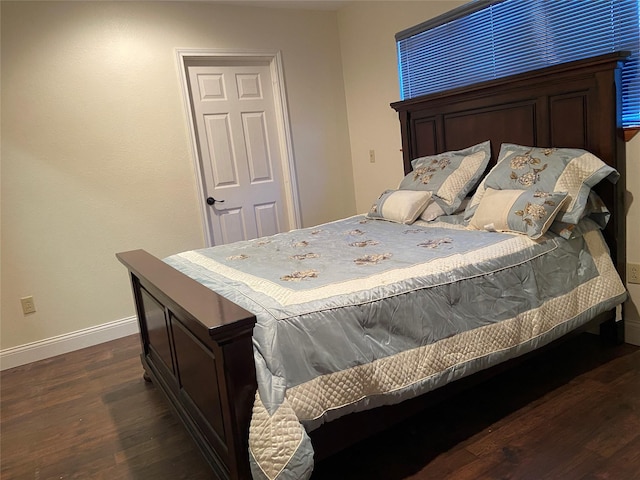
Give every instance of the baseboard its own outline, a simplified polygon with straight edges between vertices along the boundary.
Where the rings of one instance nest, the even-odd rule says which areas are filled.
[[[0,350],[0,370],[4,370],[55,356],[131,335],[139,332],[137,319],[135,316],[100,325],[15,347]]]
[[[625,342],[631,344],[640,346],[640,322],[625,321]]]

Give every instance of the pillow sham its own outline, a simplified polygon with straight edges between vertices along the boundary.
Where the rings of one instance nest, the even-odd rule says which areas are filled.
[[[599,195],[592,190],[589,194],[586,205],[584,216],[589,218],[595,222],[601,229],[604,229],[610,220],[611,214],[606,205]]]
[[[535,240],[545,233],[568,198],[567,192],[545,192],[537,190],[498,190],[487,188],[469,224],[470,229],[494,231],[523,233]]]
[[[584,229],[576,228],[581,224],[583,220],[588,218],[593,223],[600,229],[604,229],[609,221],[611,214],[602,199],[592,190],[588,197],[584,213],[581,221],[577,224],[562,222],[557,220],[552,223],[549,230],[557,234],[566,239],[579,238],[583,233]]]
[[[570,224],[562,222],[554,221],[551,225],[548,231],[555,233],[561,237],[569,240],[579,238],[583,236],[586,233],[600,228],[598,224],[587,217],[585,217],[576,224]]]
[[[432,196],[431,192],[423,191],[401,190],[385,190],[379,197],[372,206],[366,216],[371,219],[382,219],[398,223],[409,224],[413,223],[422,212],[430,201]]]
[[[466,207],[463,218],[467,223],[471,218],[475,212],[486,190],[485,182],[486,180],[486,175],[481,181]],[[504,158],[503,155],[506,153],[501,151],[498,156],[496,163],[500,163]],[[491,169],[495,168],[495,166]]]
[[[582,149],[566,148],[544,148],[523,146],[504,143],[501,147],[499,158],[503,159],[490,171],[485,180],[485,187],[495,189],[515,189],[554,192],[563,191],[567,192],[569,199],[558,214],[558,220],[568,223],[577,223],[583,215],[590,189],[606,177],[614,184],[619,178],[618,172],[594,155]]]
[[[419,217],[420,220],[428,222],[432,221],[441,216],[446,215],[440,206],[435,202],[430,202],[422,213]],[[470,197],[465,197],[458,208],[453,214],[464,212],[470,200]]]
[[[447,152],[431,156],[420,157],[411,162],[413,169],[401,182],[398,189],[403,190],[421,190],[433,192],[433,199],[446,214],[453,214],[459,207],[462,201],[482,176],[490,158],[490,142],[487,141],[461,150]]]

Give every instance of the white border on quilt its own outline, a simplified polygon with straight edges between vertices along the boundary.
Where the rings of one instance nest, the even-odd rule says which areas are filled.
[[[341,295],[363,291],[417,277],[429,275],[449,273],[469,265],[484,262],[522,251],[534,245],[535,241],[523,235],[514,235],[507,239],[465,254],[456,254],[403,268],[385,271],[365,278],[359,278],[331,284],[321,287],[298,291],[286,288],[271,281],[224,265],[196,251],[189,251],[178,254],[177,256],[192,263],[229,279],[250,285],[254,291],[267,295],[283,306],[297,305]],[[524,262],[545,254],[556,249],[557,245],[553,239],[554,247],[533,257],[528,257]],[[485,272],[469,276],[463,278],[469,278],[486,275],[494,272]],[[495,269],[495,271],[511,268],[514,264]],[[456,281],[463,279],[459,277]]]

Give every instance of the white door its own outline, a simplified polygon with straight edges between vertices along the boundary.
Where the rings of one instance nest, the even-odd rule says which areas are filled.
[[[204,191],[208,232],[212,244],[227,243],[270,235],[291,229],[286,198],[272,78],[269,62],[257,60],[234,62],[213,59],[187,66],[188,87]]]

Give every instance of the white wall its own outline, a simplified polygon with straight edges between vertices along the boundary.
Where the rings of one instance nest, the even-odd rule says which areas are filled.
[[[339,11],[338,16],[344,73],[357,210],[361,212],[367,211],[372,202],[385,188],[396,188],[403,175],[400,132],[397,114],[389,107],[390,103],[399,100],[399,89],[394,34],[467,2],[422,2],[376,1],[371,2],[355,2]],[[640,134],[627,145],[627,186],[630,200],[627,219],[628,237],[628,262],[640,263],[640,250],[637,246],[640,238]],[[640,345],[640,285],[628,285],[631,298],[626,305],[627,339]],[[376,152],[376,163],[370,163],[368,151],[372,149]]]
[[[354,214],[355,206],[336,12],[254,8],[194,3],[148,2],[2,2],[1,6],[2,180],[1,200],[2,246],[1,349],[24,345],[130,317],[134,314],[126,270],[116,261],[114,253],[142,247],[158,257],[204,245],[196,183],[176,59],[175,48],[258,49],[282,50],[303,223],[308,226]],[[22,316],[19,298],[33,294],[38,313]]]
[[[395,33],[448,11],[467,2],[441,1],[371,1],[366,2],[355,2],[339,10],[338,15],[348,116],[357,210],[365,213],[384,188],[396,188],[403,175],[400,128],[397,114],[389,104],[399,100],[399,90]],[[370,163],[369,150],[375,150],[376,162]]]
[[[627,206],[628,210],[627,217],[627,262],[640,264],[640,139],[640,133],[635,138],[626,144],[627,148],[627,180]],[[640,345],[640,284],[626,284],[631,299],[625,304],[626,338],[628,342]]]

